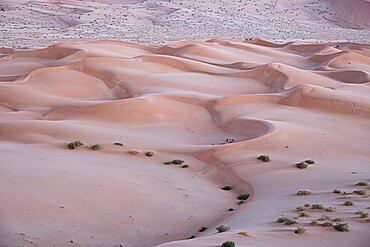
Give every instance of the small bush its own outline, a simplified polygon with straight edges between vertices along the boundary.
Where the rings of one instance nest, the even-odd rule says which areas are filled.
[[[308,165],[306,163],[302,162],[296,164],[297,168],[302,169],[304,169],[308,167]]]
[[[343,196],[344,195],[348,195],[347,191],[342,191]]]
[[[337,223],[333,225],[333,228],[338,231],[343,232],[348,231],[349,229],[348,223]]]
[[[312,194],[312,192],[310,190],[306,189],[302,190],[299,190],[297,193],[298,196],[306,196]]]
[[[101,148],[100,144],[97,143],[97,144],[91,146],[90,149],[95,150],[100,150]]]
[[[224,232],[230,229],[230,227],[226,225],[221,225],[216,228],[218,231],[219,232]]]
[[[319,221],[330,220],[330,216],[325,214],[322,214],[320,218],[318,219]]]
[[[311,159],[309,160],[305,160],[305,163],[310,164],[315,164],[315,162]]]
[[[196,237],[193,235],[187,238],[188,239],[194,239]]]
[[[312,204],[311,208],[314,209],[324,210],[325,208],[323,204]]]
[[[289,220],[289,218],[285,217],[281,217],[277,219],[276,222],[281,223],[286,222],[284,221]]]
[[[333,193],[341,193],[341,190],[335,189],[334,188]]]
[[[237,204],[240,205],[245,203],[245,201],[243,200],[239,200]]]
[[[347,206],[352,206],[353,204],[353,202],[351,201],[348,201],[344,202],[344,205]]]
[[[172,164],[179,165],[183,163],[184,161],[179,159],[175,159],[175,160],[165,162],[164,164],[168,165]]]
[[[317,224],[317,220],[312,220],[310,224],[313,225]]]
[[[208,227],[203,226],[199,229],[199,232],[203,232],[208,229],[206,228]]]
[[[72,150],[73,149],[75,149],[80,146],[85,145],[80,141],[76,141],[72,142],[68,144],[68,148]]]
[[[352,192],[359,195],[366,195],[367,194],[366,190],[356,190]]]
[[[168,161],[163,163],[166,165],[171,165],[172,163],[172,161]]]
[[[114,145],[123,146],[123,144],[118,142],[114,143]]]
[[[181,167],[183,168],[188,168],[190,166],[186,164]]]
[[[261,155],[256,159],[258,159],[264,162],[268,162],[271,161],[270,157],[267,155]]]
[[[333,224],[331,222],[327,221],[328,222],[325,222],[321,225],[324,227],[332,226]]]
[[[369,214],[370,213],[364,212],[363,211],[360,215],[361,218],[368,218]]]
[[[151,157],[155,155],[156,154],[152,151],[149,151],[144,154],[148,157]]]
[[[137,155],[141,153],[137,150],[135,149],[133,149],[128,152],[128,153],[132,155]]]
[[[232,241],[227,241],[221,244],[223,245],[220,247],[235,247],[235,243]]]
[[[311,204],[306,203],[305,202],[304,207],[311,207]]]
[[[361,214],[365,212],[361,210],[360,210],[355,213],[357,214]]]
[[[299,212],[303,211],[306,209],[304,207],[298,206],[297,208],[296,206],[296,211]]]
[[[300,212],[298,213],[299,217],[309,217],[309,214],[306,212]]]
[[[250,194],[239,194],[237,198],[239,200],[247,200],[249,198]]]
[[[345,220],[342,218],[336,218],[332,220],[335,222],[341,222]]]
[[[361,186],[367,186],[367,182],[363,181],[358,182],[356,185]]]
[[[301,234],[307,231],[306,230],[306,229],[302,227],[298,227],[294,232],[296,233],[294,234]]]
[[[329,212],[333,212],[335,209],[335,207],[330,206],[325,209],[325,210]]]
[[[291,219],[287,219],[285,222],[286,225],[291,225],[297,223],[297,221]]]
[[[224,190],[231,190],[232,188],[233,187],[228,185],[226,186],[225,186],[221,189]]]
[[[228,211],[234,211],[234,208],[229,208]]]

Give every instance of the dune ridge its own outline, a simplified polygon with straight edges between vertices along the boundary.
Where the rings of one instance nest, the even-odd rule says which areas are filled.
[[[369,202],[367,197],[352,195],[355,205],[350,208],[341,205],[346,197],[335,197],[331,190],[339,188],[351,191],[357,181],[368,179],[370,108],[370,62],[369,45],[352,43],[318,44],[295,42],[279,44],[262,39],[241,42],[228,39],[178,42],[159,47],[153,47],[117,41],[64,42],[42,49],[0,49],[0,157],[2,164],[0,170],[0,218],[0,246],[36,245],[41,246],[141,246],[215,246],[232,239],[240,246],[297,246],[311,246],[366,246],[369,234],[365,219],[358,218],[353,212],[365,209]],[[295,215],[295,207],[302,203],[320,203],[338,207],[334,215],[344,218],[351,226],[349,233],[339,233],[332,229],[309,225],[311,218],[298,221],[309,231],[301,238],[292,233],[296,226],[281,226],[274,221],[282,215]],[[318,163],[302,171],[295,167],[295,163],[312,158]],[[186,169],[162,163],[180,157],[190,166]],[[81,140],[86,146],[71,151],[66,148],[67,142]],[[236,197],[240,192],[252,195],[244,205],[237,205]],[[302,187],[312,190],[313,196],[304,198],[294,195]],[[229,224],[232,230],[216,235],[215,226]],[[256,159],[260,154],[268,154],[273,160],[267,164]],[[96,143],[102,144],[102,150],[92,151],[87,148]],[[155,156],[149,159],[143,153],[154,149]],[[226,184],[234,186],[231,192],[220,190]],[[128,153],[132,149],[138,149],[142,154],[134,156]],[[239,236],[239,231],[247,231],[252,237]],[[210,229],[202,233],[197,232],[204,224]],[[123,146],[116,146],[114,142],[122,142]],[[195,239],[185,240],[195,234]]]

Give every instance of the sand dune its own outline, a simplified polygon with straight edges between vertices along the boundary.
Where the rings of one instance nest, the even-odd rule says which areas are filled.
[[[334,45],[297,42],[278,44],[262,39],[244,42],[225,39],[213,39],[206,41],[188,41],[153,47],[117,41],[73,42],[60,43],[44,49],[0,49],[0,246],[116,246],[135,247],[158,246],[220,246],[223,241],[232,240],[239,246],[367,246],[369,239],[368,220],[354,213],[359,210],[369,212],[369,198],[351,193],[361,187],[354,185],[359,181],[369,181],[370,71],[369,45],[339,43]],[[297,216],[296,207],[306,203],[322,203],[336,208],[335,212],[307,209],[310,217],[300,217],[294,225],[275,223],[280,216]],[[309,224],[325,212],[333,218],[341,218],[351,226],[349,232],[339,232],[330,227]],[[303,170],[296,168],[295,163],[314,158],[316,163]],[[67,143],[79,139],[86,145],[75,150],[68,150]],[[189,168],[162,163],[176,158],[183,159]],[[237,205],[239,192],[251,194],[245,204]],[[226,224],[232,228],[224,233],[216,233],[216,226]],[[268,154],[273,161],[266,163],[256,159],[260,154]],[[311,196],[296,196],[298,189],[311,189]],[[308,231],[301,235],[293,234],[297,226],[305,227]],[[94,152],[87,147],[99,142],[103,149]],[[347,190],[348,195],[332,193],[333,189]],[[150,158],[143,153],[151,149],[157,154]],[[140,155],[128,154],[131,149],[140,150]],[[343,206],[346,200],[354,201],[354,206]],[[225,191],[220,188],[232,184],[233,190]],[[205,232],[197,232],[201,226],[209,227]],[[238,232],[248,232],[250,237],[242,236]],[[185,240],[194,234],[197,238]]]

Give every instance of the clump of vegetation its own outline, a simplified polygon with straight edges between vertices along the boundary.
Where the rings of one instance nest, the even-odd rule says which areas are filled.
[[[243,200],[243,201],[248,199],[250,195],[251,194],[239,194],[237,198],[239,200]]]
[[[203,232],[208,229],[206,228],[208,227],[203,226],[199,229],[199,232]]]
[[[155,155],[156,154],[152,151],[149,151],[144,154],[148,157],[151,157]]]
[[[303,190],[299,190],[297,193],[298,196],[306,196],[311,194],[313,193],[309,190],[307,189],[301,189]]]
[[[337,223],[333,225],[333,228],[338,231],[342,232],[349,231],[349,227],[348,223]]]
[[[327,221],[328,222],[325,222],[321,225],[324,227],[332,226],[333,224],[331,222]]]
[[[304,212],[300,212],[298,213],[299,217],[309,217],[309,214],[308,213],[303,211]]]
[[[299,227],[294,231],[296,235],[297,234],[301,234],[307,231],[306,230],[304,227]]]
[[[357,214],[361,214],[365,212],[361,210],[360,210],[355,213]]]
[[[80,146],[84,145],[81,141],[77,140],[79,141],[75,141],[68,144],[68,148],[72,150],[73,149],[75,149]]]
[[[336,207],[335,207],[330,206],[325,209],[325,210],[329,212],[333,212],[334,211]]]
[[[184,161],[179,159],[173,159],[175,160],[165,162],[164,164],[169,165],[173,164],[178,165],[182,164]]]
[[[364,212],[363,211],[360,215],[361,218],[368,218],[369,214],[370,213]]]
[[[196,237],[193,235],[187,238],[188,239],[194,239]]]
[[[352,192],[359,195],[366,195],[367,194],[366,190],[356,190]]]
[[[308,165],[306,163],[302,162],[296,164],[297,168],[302,169],[304,169],[308,167]]]
[[[232,241],[227,241],[223,243],[221,247],[235,247],[235,243]]]
[[[114,145],[123,146],[123,144],[118,142],[114,143]]]
[[[304,207],[298,206],[297,208],[296,206],[296,211],[299,212],[303,211],[306,209]]]
[[[234,208],[229,208],[228,211],[234,211]]]
[[[188,168],[190,166],[186,164],[181,167],[183,168]]]
[[[348,201],[344,202],[344,205],[347,206],[352,206],[353,204],[353,202],[351,201]]]
[[[256,159],[258,159],[264,162],[268,162],[271,161],[270,157],[267,155],[261,155]]]
[[[309,160],[305,160],[305,163],[310,164],[315,164],[315,162],[311,159]]]
[[[232,188],[232,186],[227,185],[223,187],[222,190],[231,190]]]
[[[347,191],[342,191],[343,196],[344,195],[348,195]]]
[[[305,202],[304,207],[311,207],[311,204],[306,203]]]
[[[276,222],[281,223],[286,223],[284,224],[289,225],[297,223],[297,222],[293,220],[286,217],[281,217],[277,219]]]
[[[318,219],[319,221],[330,220],[330,216],[325,214],[322,214],[320,218]]]
[[[335,189],[334,188],[333,193],[341,193],[341,190]]]
[[[367,186],[367,182],[363,181],[358,182],[356,185],[359,186]]]
[[[341,222],[345,220],[342,218],[336,218],[332,220],[335,222]]]
[[[137,150],[135,149],[133,149],[128,152],[128,153],[132,155],[137,155],[141,153]]]
[[[310,224],[313,225],[317,224],[317,220],[312,220]]]
[[[323,204],[312,204],[311,208],[314,209],[324,210],[325,208]]]
[[[227,225],[221,225],[216,228],[218,231],[219,232],[224,232],[230,229],[231,228]]]
[[[95,150],[100,150],[102,148],[100,144],[97,143],[93,145],[90,147],[90,149]]]
[[[245,201],[243,200],[239,200],[237,204],[240,205],[245,203]]]

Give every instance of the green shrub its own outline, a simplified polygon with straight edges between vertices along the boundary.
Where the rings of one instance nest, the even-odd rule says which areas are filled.
[[[216,228],[218,231],[219,232],[224,232],[230,229],[230,227],[226,225],[221,225]]]
[[[148,157],[151,157],[155,155],[156,154],[152,151],[149,151],[144,154]]]
[[[206,228],[208,227],[203,226],[199,229],[199,232],[203,232],[208,229]]]
[[[179,165],[183,163],[184,161],[179,159],[175,159],[175,160],[165,162],[164,164],[168,165],[172,164]]]
[[[315,162],[311,159],[309,160],[305,160],[305,163],[310,164],[315,164]]]
[[[168,161],[163,163],[166,165],[171,165],[172,163],[172,161]]]
[[[240,205],[245,203],[245,201],[243,200],[239,200],[237,204]]]
[[[249,198],[250,194],[239,194],[237,198],[239,200],[247,200]]]
[[[317,220],[312,220],[310,224],[313,225],[317,224]]]
[[[196,237],[193,235],[187,238],[188,239],[194,239]]]
[[[261,160],[262,161],[267,162],[271,161],[270,157],[267,155],[260,155],[257,159]]]
[[[72,150],[73,149],[75,149],[80,146],[85,145],[80,141],[76,141],[72,142],[68,144],[68,148]]]
[[[325,208],[323,204],[312,204],[311,208],[314,209],[324,210]]]
[[[355,213],[357,214],[361,214],[365,212],[361,210],[360,210]]]
[[[297,221],[291,219],[287,219],[285,222],[286,225],[291,225],[297,223]]]
[[[352,206],[353,204],[353,202],[351,201],[348,201],[344,202],[344,205],[347,206]]]
[[[296,206],[296,211],[299,212],[303,211],[306,209],[304,207],[298,206],[297,208]]]
[[[281,217],[277,219],[276,222],[281,223],[286,222],[284,221],[289,220],[289,218],[285,217]]]
[[[306,203],[305,202],[304,207],[311,207],[311,204]]]
[[[123,146],[123,144],[118,142],[114,143],[114,145]]]
[[[234,208],[229,208],[228,211],[234,211]]]
[[[333,192],[334,193],[341,193],[341,190],[334,189]]]
[[[306,163],[302,162],[296,164],[297,168],[302,169],[304,169],[308,167],[308,165]]]
[[[363,181],[358,182],[356,185],[361,186],[367,186],[367,182]]]
[[[333,224],[331,222],[327,221],[328,222],[325,222],[321,225],[324,227],[332,226]]]
[[[333,225],[333,228],[338,231],[344,232],[349,230],[349,228],[348,223],[337,223]]]
[[[330,220],[330,216],[325,214],[322,214],[320,218],[318,219],[319,221]]]
[[[360,215],[361,218],[368,218],[369,214],[370,213],[364,212],[363,211]]]
[[[99,150],[103,147],[99,146],[101,145],[97,143],[97,144],[91,146],[90,149],[95,150]]]
[[[329,212],[333,212],[335,209],[335,207],[330,206],[325,209],[325,210]]]
[[[345,220],[342,218],[336,218],[332,220],[335,222],[341,222]]]
[[[308,213],[303,211],[304,212],[300,212],[298,213],[299,217],[309,217],[309,214]]]
[[[232,241],[227,241],[221,244],[223,245],[220,247],[235,247],[235,243]]]
[[[302,227],[298,227],[294,232],[296,233],[294,234],[301,234],[307,231],[306,230],[306,229]]]
[[[297,193],[298,196],[306,196],[312,194],[312,192],[310,190],[306,189],[302,190],[299,190]]]
[[[183,168],[188,168],[190,166],[186,164],[181,167]]]
[[[225,186],[221,189],[226,190],[231,190],[232,188],[233,187],[228,185],[226,186]]]
[[[366,195],[367,194],[366,190],[356,190],[352,192],[359,195]]]

